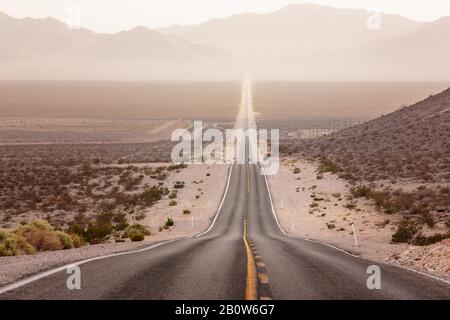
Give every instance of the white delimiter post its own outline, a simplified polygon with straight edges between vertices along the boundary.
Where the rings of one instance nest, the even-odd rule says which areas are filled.
[[[355,243],[355,246],[358,247],[358,244],[356,234],[355,225],[354,223],[350,224],[352,225],[352,229]]]

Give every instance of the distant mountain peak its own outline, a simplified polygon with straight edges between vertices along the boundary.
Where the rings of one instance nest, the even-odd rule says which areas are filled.
[[[144,26],[138,25],[140,26],[137,26],[127,31],[131,32],[135,32],[137,33],[142,32],[146,32],[150,31],[150,29]]]
[[[5,13],[0,11],[0,19],[13,19],[12,17]]]
[[[285,6],[284,9],[289,9],[296,8],[294,9],[301,8],[333,8],[333,7],[321,5],[322,4],[310,3],[292,3]]]

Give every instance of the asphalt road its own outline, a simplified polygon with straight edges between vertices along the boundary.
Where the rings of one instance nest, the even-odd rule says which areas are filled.
[[[211,229],[201,236],[173,241],[149,250],[88,262],[81,265],[81,290],[68,290],[66,283],[69,275],[63,270],[1,294],[0,299],[217,299],[221,300],[246,299],[450,299],[450,284],[408,270],[360,259],[325,245],[286,236],[279,227],[273,212],[266,180],[257,164],[234,164],[231,170],[229,185],[220,211]],[[251,89],[247,81],[244,86],[241,110],[237,126],[245,129],[254,126],[251,104]],[[369,289],[367,285],[367,267],[377,264],[381,269],[380,278],[381,289]],[[248,140],[245,147],[248,152]]]
[[[450,286],[443,282],[402,269],[381,264],[381,289],[368,290],[366,283],[368,276],[367,267],[376,263],[358,258],[321,244],[288,237],[281,232],[274,217],[264,176],[260,175],[258,165],[234,165],[230,177],[230,184],[221,210],[213,227],[208,233],[196,238],[177,240],[150,250],[81,264],[81,290],[68,290],[66,284],[68,274],[62,271],[0,295],[0,299],[230,299],[244,299],[248,280],[247,256],[243,240],[244,230],[244,211],[249,220],[248,237],[253,246],[253,253],[257,266],[257,298],[290,299],[450,299]]]

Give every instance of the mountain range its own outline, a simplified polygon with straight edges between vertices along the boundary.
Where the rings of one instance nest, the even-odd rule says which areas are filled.
[[[339,9],[309,4],[293,4],[275,12],[264,14],[241,14],[221,19],[214,19],[197,25],[183,26],[178,25],[154,30],[142,27],[111,34],[99,34],[86,29],[69,29],[66,24],[53,18],[39,19],[28,18],[16,19],[0,12],[0,79],[125,79],[140,80],[173,79],[233,79],[241,76],[243,70],[248,69],[255,78],[268,79],[333,81],[342,80],[396,80],[401,81],[422,80],[446,81],[450,79],[450,64],[445,62],[450,53],[450,17],[445,17],[433,22],[417,22],[398,15],[376,14],[357,9]],[[370,27],[371,19],[376,19],[375,29]]]

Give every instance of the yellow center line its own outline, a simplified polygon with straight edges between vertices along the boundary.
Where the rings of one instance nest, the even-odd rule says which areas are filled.
[[[246,250],[247,260],[247,270],[246,285],[245,300],[257,300],[257,277],[256,266],[254,256],[250,245],[248,239],[248,223],[247,210],[248,209],[244,208],[244,232],[243,239]],[[247,177],[246,186],[246,198],[248,201],[248,192],[250,184],[249,176],[248,171],[248,165],[246,165],[246,173]]]
[[[247,235],[247,220],[245,220],[244,227],[244,234],[243,238],[246,249],[247,257],[247,272],[246,287],[245,300],[257,300],[256,283],[257,279],[256,278],[256,271],[255,262],[251,248],[248,242]]]
[[[250,182],[250,175],[248,171],[248,163],[246,166],[247,183],[247,196],[250,192],[251,185]]]

